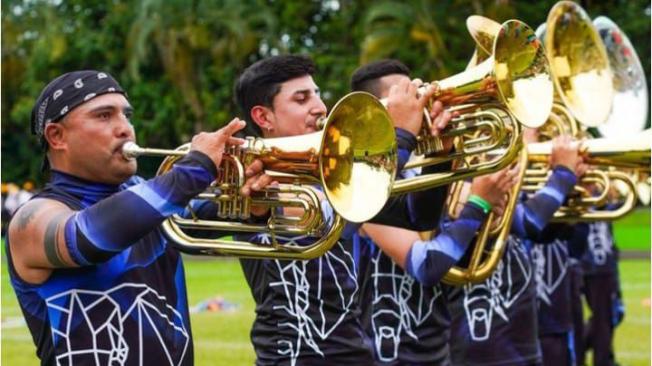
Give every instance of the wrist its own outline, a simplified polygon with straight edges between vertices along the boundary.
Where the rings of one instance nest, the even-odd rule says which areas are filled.
[[[398,145],[399,149],[406,149],[412,152],[416,148],[417,140],[415,135],[411,132],[407,130],[400,127],[396,127],[395,130]]]
[[[204,153],[200,151],[196,150],[192,150],[178,162],[180,163],[189,162],[194,165],[198,165],[202,167],[215,179],[217,176],[219,169],[214,160]]]
[[[572,174],[575,175],[575,171],[572,168],[565,164],[560,163],[556,163],[558,164],[553,165],[553,171],[558,170],[564,171]]]
[[[491,211],[492,207],[492,205],[487,201],[483,198],[477,195],[473,194],[469,196],[468,201],[470,203],[481,209],[485,214],[487,214]]]

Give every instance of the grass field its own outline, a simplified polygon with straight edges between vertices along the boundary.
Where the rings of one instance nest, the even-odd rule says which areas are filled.
[[[249,341],[249,331],[253,320],[254,306],[249,290],[236,260],[196,260],[190,259],[185,262],[190,304],[192,306],[203,300],[219,295],[239,306],[235,311],[218,313],[205,312],[191,315],[192,328],[195,344],[195,359],[197,365],[251,365],[254,360],[254,353]],[[623,260],[620,265],[626,311],[624,323],[616,330],[616,347],[617,359],[621,365],[636,366],[650,365],[650,260]],[[2,298],[2,350],[1,361],[2,365],[34,365],[38,364],[31,338],[25,325],[21,322],[22,316],[12,289],[7,279],[6,268],[2,268],[1,294]],[[619,246],[624,249],[649,250],[650,242],[649,212],[636,212],[617,224],[615,231]],[[2,265],[7,266],[3,257]]]
[[[237,310],[231,312],[213,313],[206,312],[192,315],[191,319],[195,345],[196,365],[252,365],[254,356],[249,340],[249,330],[253,319],[254,305],[237,261],[233,260],[187,260],[186,267],[189,290],[189,300],[192,305],[212,296],[219,295],[230,301],[239,304]],[[650,364],[650,262],[646,260],[626,260],[621,262],[621,271],[626,309],[626,318],[616,333],[616,349],[618,361],[623,365],[641,366]],[[33,345],[25,325],[12,325],[22,318],[14,295],[6,276],[2,277],[2,365],[38,365]]]
[[[618,247],[622,250],[629,250],[650,251],[651,230],[650,223],[650,209],[638,209],[615,222],[614,227],[614,233]]]

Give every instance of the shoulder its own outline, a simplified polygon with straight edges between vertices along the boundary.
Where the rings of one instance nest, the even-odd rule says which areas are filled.
[[[46,229],[48,223],[52,221],[55,217],[69,217],[75,212],[63,203],[55,200],[44,198],[37,198],[29,201],[22,206],[16,212],[9,223],[8,232],[8,236],[12,245],[13,246],[20,242],[27,240],[31,240],[35,237],[43,234]]]

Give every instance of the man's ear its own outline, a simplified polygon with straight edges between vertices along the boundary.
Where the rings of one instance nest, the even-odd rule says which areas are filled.
[[[65,130],[63,126],[59,123],[48,123],[45,127],[43,136],[48,143],[51,150],[61,150],[67,148],[67,142],[65,138]]]
[[[274,119],[273,113],[271,109],[265,106],[257,105],[252,108],[250,114],[253,121],[255,123],[264,131],[268,131],[273,129],[273,117]]]

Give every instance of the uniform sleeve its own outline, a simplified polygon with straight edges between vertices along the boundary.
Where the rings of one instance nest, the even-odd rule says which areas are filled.
[[[512,225],[512,233],[520,237],[527,238],[533,240],[538,240],[544,228],[552,218],[554,214],[561,206],[569,193],[577,181],[575,174],[567,168],[562,166],[556,166],[553,171],[545,186],[530,198],[516,205]]]
[[[167,173],[152,179],[130,187],[74,214],[66,223],[65,228],[66,245],[73,260],[80,266],[89,265],[106,261],[139,240],[157,227],[169,216],[183,213],[186,205],[192,198],[206,189],[216,176],[216,167],[209,157],[197,151],[192,151],[182,159]]]
[[[487,216],[481,208],[472,203],[467,203],[458,219],[443,223],[441,233],[429,241],[418,241],[414,243],[408,252],[406,263],[406,271],[420,282],[423,286],[432,286],[439,282],[449,270],[453,266],[461,259],[483,222]]]

